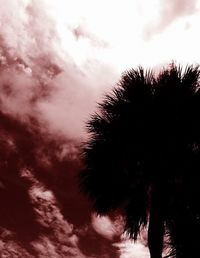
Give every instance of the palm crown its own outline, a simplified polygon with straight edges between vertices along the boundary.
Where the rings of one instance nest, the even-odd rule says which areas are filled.
[[[164,232],[168,232],[170,236],[172,249],[176,249],[176,257],[193,257],[187,255],[192,246],[185,247],[186,242],[181,233],[190,234],[190,226],[197,228],[199,227],[198,217],[200,213],[200,208],[198,204],[200,191],[198,186],[199,182],[200,156],[199,148],[200,144],[200,101],[199,78],[200,72],[198,66],[189,66],[183,71],[181,67],[172,64],[156,76],[150,71],[145,72],[143,68],[133,69],[124,73],[120,81],[111,94],[107,94],[99,107],[99,112],[93,115],[88,123],[90,138],[83,148],[84,169],[80,174],[80,185],[82,190],[87,193],[93,204],[95,211],[101,215],[113,210],[120,208],[123,212],[126,223],[125,229],[129,233],[130,237],[136,239],[142,226],[148,225],[148,243],[152,258],[162,257],[163,241]],[[179,219],[181,215],[185,220]],[[183,226],[186,221],[188,226]]]

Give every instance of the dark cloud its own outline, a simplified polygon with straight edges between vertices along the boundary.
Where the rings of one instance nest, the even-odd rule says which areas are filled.
[[[107,255],[107,257],[116,257],[117,249],[112,246],[112,242],[96,233],[91,226],[90,222],[91,207],[84,197],[80,194],[76,180],[77,174],[81,168],[81,164],[78,154],[79,146],[77,142],[69,140],[65,138],[44,134],[40,128],[41,124],[35,119],[26,120],[24,123],[19,120],[1,112],[0,115],[0,158],[1,171],[0,176],[0,199],[2,207],[0,217],[0,227],[2,230],[3,252],[11,253],[14,252],[26,255],[23,257],[42,257],[42,255],[49,257],[91,257],[95,254],[98,257],[104,257],[100,255]],[[83,228],[88,228],[87,233]]]
[[[84,123],[88,115],[95,105],[98,94],[92,84],[95,83],[95,76],[89,77],[86,71],[82,71],[68,55],[64,55],[66,59],[64,63],[57,50],[55,44],[59,43],[59,37],[55,29],[55,25],[45,12],[41,4],[36,1],[10,1],[0,11],[1,17],[0,54],[0,163],[1,170],[0,175],[0,199],[1,203],[0,226],[0,236],[1,256],[10,257],[20,256],[25,257],[70,257],[85,258],[87,251],[89,247],[81,244],[82,239],[88,237],[80,234],[83,228],[90,224],[91,209],[89,204],[79,191],[76,176],[81,168],[81,163],[78,156],[79,142],[84,136]],[[15,16],[9,16],[9,11],[16,7]],[[87,69],[93,66],[88,63]],[[96,74],[101,73],[98,67]],[[93,236],[99,236],[94,231]],[[88,37],[92,43],[93,38]]]

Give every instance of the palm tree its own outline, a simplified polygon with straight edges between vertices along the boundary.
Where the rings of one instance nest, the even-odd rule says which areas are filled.
[[[151,258],[161,258],[163,249],[163,235],[169,231],[171,249],[176,251],[177,257],[185,257],[184,242],[182,237],[184,221],[178,217],[183,213],[188,224],[200,226],[197,219],[200,209],[198,204],[200,195],[198,170],[200,166],[200,99],[199,80],[200,72],[198,66],[189,66],[183,71],[181,67],[173,64],[164,69],[156,76],[150,71],[145,72],[143,68],[133,69],[124,73],[116,88],[111,93],[106,95],[99,107],[99,112],[93,115],[87,125],[91,137],[84,145],[83,152],[84,168],[80,175],[80,187],[92,200],[94,209],[99,215],[104,215],[113,210],[122,210],[125,220],[125,229],[131,238],[136,240],[142,227],[148,225],[148,242]],[[194,192],[196,197],[195,201],[192,199]],[[188,249],[192,247],[191,240]]]

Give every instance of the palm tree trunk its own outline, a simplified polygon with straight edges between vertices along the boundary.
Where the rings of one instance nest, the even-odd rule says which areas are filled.
[[[163,243],[164,231],[164,224],[163,201],[162,190],[158,185],[154,185],[154,186],[151,193],[150,212],[149,224],[148,231],[148,244],[151,258],[162,258]]]

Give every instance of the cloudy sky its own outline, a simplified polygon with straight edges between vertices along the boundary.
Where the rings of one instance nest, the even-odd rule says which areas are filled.
[[[172,61],[183,64],[198,64],[200,60],[199,45],[200,1],[196,0],[117,0],[0,0],[0,168],[0,198],[1,202],[0,223],[0,256],[7,258],[11,257],[68,258],[149,258],[146,246],[145,232],[137,243],[133,244],[122,234],[123,220],[118,214],[100,218],[93,213],[87,199],[79,193],[76,177],[81,168],[81,163],[78,157],[79,146],[88,137],[85,127],[85,123],[96,108],[106,92],[110,91],[119,79],[122,72],[132,67],[135,68],[139,65],[156,70]]]

